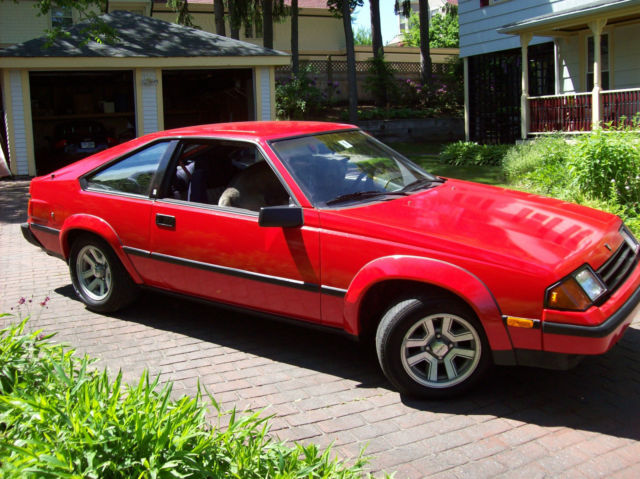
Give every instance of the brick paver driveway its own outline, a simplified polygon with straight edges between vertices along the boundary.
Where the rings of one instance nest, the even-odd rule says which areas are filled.
[[[332,443],[340,457],[352,457],[367,443],[373,473],[397,470],[396,478],[443,477],[605,477],[640,478],[640,317],[617,347],[603,357],[589,358],[569,373],[523,368],[497,368],[481,388],[464,398],[439,402],[409,400],[392,391],[378,368],[372,350],[341,337],[259,319],[157,294],[141,293],[139,301],[122,313],[110,316],[91,313],[74,297],[65,263],[46,255],[21,237],[19,223],[25,220],[27,181],[0,181],[0,311],[9,312],[21,297],[33,298],[31,327],[58,333],[57,339],[101,360],[98,364],[113,370],[122,369],[127,380],[134,381],[145,367],[165,380],[174,380],[176,394],[193,394],[200,380],[225,408],[268,408],[265,414],[275,414],[272,431],[284,439],[315,442],[324,446]],[[37,304],[48,296],[52,297],[46,310]]]

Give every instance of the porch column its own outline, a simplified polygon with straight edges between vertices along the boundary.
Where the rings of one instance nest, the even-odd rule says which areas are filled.
[[[532,38],[532,33],[524,33],[520,35],[520,39],[522,55],[522,83],[521,106],[521,137],[524,141],[527,138],[529,129],[529,106],[528,102],[529,90],[528,67],[528,45]]]
[[[593,63],[594,86],[592,92],[592,130],[600,129],[603,118],[601,103],[601,33],[606,23],[606,19],[599,19],[589,23],[589,27],[594,35],[593,39],[594,45],[594,65]]]
[[[465,141],[470,141],[470,121],[469,106],[470,108],[469,99],[469,70],[468,59],[466,56],[463,60],[464,71],[463,69],[464,77],[464,114],[465,136]]]

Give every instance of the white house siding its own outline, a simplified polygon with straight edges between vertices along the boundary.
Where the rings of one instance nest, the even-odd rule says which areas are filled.
[[[143,69],[141,72],[141,86],[142,108],[142,112],[141,112],[143,120],[143,130],[142,134],[146,134],[158,131],[158,116],[157,89],[159,84],[159,80],[156,76],[156,69]]]
[[[12,169],[16,175],[29,175],[27,143],[26,138],[25,115],[21,75],[20,71],[14,70],[9,72],[10,98],[12,113],[13,141],[13,145],[10,144],[10,150],[9,154],[12,162],[15,162],[15,168]],[[13,150],[11,152],[11,146],[13,146]]]
[[[266,121],[272,120],[271,115],[271,95],[270,72],[269,68],[258,68],[259,74],[259,89],[257,97],[261,105],[261,116],[257,120]]]
[[[543,2],[539,0],[509,0],[484,7],[480,7],[480,0],[459,0],[460,41],[460,58],[516,48],[520,48],[520,41],[518,36],[497,33],[497,29],[511,23],[570,8],[584,4],[586,0],[550,0]],[[550,41],[549,38],[535,37],[531,41],[531,45]]]
[[[299,17],[299,50],[304,51],[330,51],[343,50],[345,46],[344,32],[342,20],[331,15],[318,15],[310,16],[303,10]],[[284,51],[291,51],[291,21],[288,17],[281,22],[274,22],[273,26],[274,36],[274,49]],[[215,24],[215,16],[211,13],[204,13],[192,12],[194,23],[205,32],[216,33]],[[175,22],[177,14],[169,12],[154,12],[153,17],[169,22]],[[262,46],[264,38],[246,38],[244,26],[240,28],[240,40]],[[229,34],[230,28],[227,22],[225,31]]]
[[[24,1],[16,3],[10,0],[0,1],[0,46],[8,46],[12,44],[23,42],[42,35],[45,30],[51,27],[49,16],[36,16],[35,2]]]
[[[640,49],[637,42],[640,38],[640,26],[636,25],[628,25],[630,26],[615,27],[613,31],[613,41],[612,46],[613,53],[612,66],[614,70],[613,81],[613,88],[618,89],[637,88],[640,84]]]
[[[558,40],[559,56],[561,64],[561,70],[560,89],[559,94],[568,93],[575,93],[580,91],[581,87],[580,77],[581,73],[580,61],[581,55],[581,46],[583,43],[583,36],[574,36],[572,37],[562,38]]]

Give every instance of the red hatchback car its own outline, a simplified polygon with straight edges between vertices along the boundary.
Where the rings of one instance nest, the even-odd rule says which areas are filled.
[[[134,300],[138,286],[167,291],[277,318],[288,318],[374,340],[384,375],[402,392],[425,397],[439,397],[459,393],[476,384],[491,364],[569,368],[583,355],[603,354],[618,341],[639,310],[640,292],[639,243],[616,216],[576,205],[519,192],[433,176],[367,134],[350,125],[304,122],[252,122],[201,126],[154,133],[104,151],[31,182],[28,222],[22,226],[25,238],[68,263],[75,292],[91,311],[112,312]]]

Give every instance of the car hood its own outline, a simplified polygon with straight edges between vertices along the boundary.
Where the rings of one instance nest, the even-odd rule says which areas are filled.
[[[553,199],[501,188],[456,180],[448,180],[441,185],[404,197],[389,197],[384,201],[336,210],[325,210],[323,226],[353,234],[368,231],[381,240],[397,242],[427,250],[436,257],[464,256],[471,260],[528,270],[543,270],[554,275],[565,275],[586,262],[597,268],[611,255],[609,247],[616,249],[622,241],[619,233],[620,219],[608,213]]]

